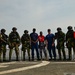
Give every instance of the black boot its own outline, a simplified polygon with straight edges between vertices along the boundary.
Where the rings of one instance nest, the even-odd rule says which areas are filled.
[[[18,56],[16,57],[16,61],[19,61]]]
[[[29,60],[30,62],[30,58],[29,56]]]

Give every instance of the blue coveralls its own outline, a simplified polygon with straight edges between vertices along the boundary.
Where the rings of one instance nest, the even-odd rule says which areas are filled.
[[[56,59],[56,56],[55,45],[53,47],[52,44],[54,41],[53,42],[54,36],[54,34],[49,34],[45,36],[47,37],[45,39],[47,40],[48,44],[47,48],[49,53],[49,56],[52,60],[52,54],[53,52],[54,59]],[[52,53],[50,52],[52,51]]]
[[[32,56],[32,60],[34,60],[34,49],[36,49],[37,59],[38,61],[39,59],[39,55],[38,46],[38,42],[34,43],[38,38],[38,34],[36,33],[32,33],[30,34],[31,40],[31,44]]]

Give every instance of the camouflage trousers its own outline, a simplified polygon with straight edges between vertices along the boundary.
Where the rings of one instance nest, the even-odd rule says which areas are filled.
[[[62,52],[64,60],[66,60],[66,56],[64,47],[60,48],[58,48],[59,59],[61,60],[62,59],[61,55],[61,51]]]
[[[28,45],[24,44],[22,46],[23,56],[23,60],[25,60],[26,51],[27,49],[27,52],[29,60],[30,62],[30,47],[28,43]]]
[[[64,43],[62,42],[58,43],[57,46],[59,57],[60,61],[61,59],[61,51],[63,54],[64,59],[65,61],[66,57],[64,46]]]
[[[73,48],[73,53],[75,56],[75,47],[68,47],[68,50],[69,60],[73,59],[72,58],[72,50]]]
[[[67,45],[68,50],[69,60],[73,59],[72,58],[72,50],[73,48],[73,52],[75,56],[75,43],[73,42],[69,42]]]
[[[19,59],[19,44],[13,43],[11,43],[9,47],[10,48],[9,55],[9,61],[11,61],[11,59],[13,48],[14,48],[16,55],[16,61],[20,60]]]
[[[7,60],[6,59],[6,45],[1,45],[0,48],[0,61],[2,61],[1,56],[3,53],[3,61]]]

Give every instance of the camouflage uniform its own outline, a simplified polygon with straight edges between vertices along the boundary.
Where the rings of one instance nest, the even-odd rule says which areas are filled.
[[[73,36],[74,31],[73,31],[71,26],[68,26],[67,30],[68,28],[68,30],[66,34],[66,43],[69,53],[68,51],[69,55],[68,53],[69,57],[69,59],[70,61],[72,57],[71,52],[72,47],[75,55],[75,46],[74,35]]]
[[[9,61],[11,61],[11,57],[13,49],[14,47],[15,49],[16,57],[16,61],[20,60],[18,59],[19,53],[19,49],[20,41],[20,37],[17,31],[16,33],[16,30],[18,30],[14,27],[11,29],[13,30],[9,35],[9,46],[10,50],[9,55]]]
[[[5,29],[1,29],[0,40],[0,62],[1,60],[1,55],[3,52],[3,61],[6,61],[6,46],[8,42],[8,37],[5,33],[6,30]]]
[[[2,53],[1,44],[2,35],[0,33],[0,60],[1,62],[1,57]]]
[[[61,59],[61,51],[62,49],[63,56],[65,61],[66,57],[64,47],[65,37],[65,33],[63,33],[60,27],[58,28],[57,29],[57,33],[55,33],[55,39],[57,39],[57,46],[59,57],[60,61]]]
[[[30,35],[29,35],[27,30],[25,30],[24,33],[21,38],[22,46],[23,56],[23,60],[25,60],[25,55],[26,49],[28,54],[29,60],[30,62]]]

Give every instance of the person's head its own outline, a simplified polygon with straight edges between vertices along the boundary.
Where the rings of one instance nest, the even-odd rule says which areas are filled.
[[[36,31],[35,27],[34,29],[33,27],[33,33],[37,32]]]
[[[59,32],[62,30],[59,26],[57,29],[58,33]]]
[[[51,29],[49,29],[47,31],[49,35],[51,33]]]
[[[67,28],[68,30],[72,30],[72,26],[68,26]]]
[[[13,32],[16,32],[17,28],[15,27],[12,28]]]
[[[42,33],[44,32],[40,31],[40,35],[44,34]]]
[[[1,29],[1,33],[5,33],[7,31],[5,29]]]
[[[27,34],[28,32],[28,30],[24,30],[24,33]]]

